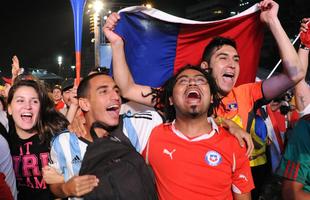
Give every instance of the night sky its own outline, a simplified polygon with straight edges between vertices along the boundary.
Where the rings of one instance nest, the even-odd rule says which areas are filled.
[[[57,63],[57,56],[60,55],[69,59],[74,55],[74,38],[73,17],[70,0],[19,0],[17,1],[6,1],[4,6],[0,6],[0,24],[1,30],[0,45],[1,49],[0,60],[0,70],[6,75],[10,73],[11,63],[11,59],[13,55],[17,55],[22,66],[37,68],[45,68],[41,65],[43,59],[43,64],[49,58],[49,62],[53,62]],[[152,1],[156,8],[164,9],[168,12],[175,14],[182,15],[182,11],[188,3],[181,1]],[[82,48],[90,46],[89,21],[88,16],[84,14]],[[113,1],[116,2],[124,2],[136,5],[144,1],[133,0]],[[195,4],[195,1],[190,2]]]
[[[1,34],[0,41],[1,48],[0,63],[0,69],[3,71],[11,67],[11,59],[13,55],[17,55],[19,58],[22,66],[36,66],[41,60],[47,57],[55,57],[55,63],[58,54],[72,54],[69,52],[74,51],[73,19],[71,7],[69,0],[32,0],[30,1],[24,0],[18,1],[6,1],[6,6],[1,6],[0,17]]]

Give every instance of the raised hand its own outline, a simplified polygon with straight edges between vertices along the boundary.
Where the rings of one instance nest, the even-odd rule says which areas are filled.
[[[279,6],[275,1],[271,0],[264,0],[259,3],[259,8],[260,6],[261,12],[260,17],[261,21],[267,24],[269,24],[273,19],[277,18],[278,10],[279,10]]]
[[[310,24],[310,18],[304,18],[301,20],[300,29],[300,33],[301,31],[300,36],[301,44],[308,48],[310,48],[310,30],[309,32]]]
[[[110,14],[106,21],[105,25],[103,27],[103,31],[106,37],[111,43],[111,44],[120,43],[118,42],[123,42],[121,37],[114,32],[115,27],[120,18],[119,14],[115,13]]]
[[[12,59],[12,66],[11,64],[12,68],[11,71],[12,75],[12,79],[14,82],[14,79],[18,76],[21,71],[21,70],[18,57],[15,55],[14,55]]]

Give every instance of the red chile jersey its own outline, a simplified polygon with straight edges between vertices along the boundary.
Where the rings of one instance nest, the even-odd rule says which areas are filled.
[[[239,193],[249,193],[254,187],[248,159],[246,156],[246,148],[241,148],[237,140],[232,135],[222,128],[214,128],[210,133],[194,138],[189,138],[174,128],[174,123],[170,124],[162,124],[153,129],[147,146],[143,153],[144,156],[152,167],[154,171],[160,200],[186,200],[190,199],[201,200],[211,199],[213,200],[220,199],[222,200],[233,199],[232,192]],[[212,119],[213,128],[216,126]]]

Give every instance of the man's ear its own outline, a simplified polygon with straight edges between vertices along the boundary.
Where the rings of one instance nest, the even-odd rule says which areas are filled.
[[[200,66],[201,66],[201,68],[205,70],[209,68],[208,62],[207,61],[203,61]]]
[[[88,112],[90,109],[90,104],[88,100],[89,99],[83,98],[79,98],[78,103],[79,103],[79,107],[85,112]]]

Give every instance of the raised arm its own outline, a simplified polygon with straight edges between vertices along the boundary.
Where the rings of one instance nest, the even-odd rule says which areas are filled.
[[[264,95],[267,100],[270,100],[276,97],[295,85],[306,75],[296,51],[294,47],[291,43],[282,26],[277,16],[279,7],[277,3],[271,0],[265,0],[261,2],[260,1],[259,5],[261,9],[260,17],[262,22],[263,22],[268,26],[274,37],[278,46],[281,59],[282,59],[283,71],[281,74],[274,76],[269,79],[265,80],[263,84],[263,89]]]
[[[15,55],[14,55],[12,59],[12,66],[11,64],[12,68],[11,70],[12,74],[12,81],[13,83],[15,79],[21,72],[22,74],[22,68],[20,68],[20,65],[18,57]]]
[[[126,61],[124,49],[124,43],[121,37],[117,35],[114,31],[114,29],[120,17],[117,13],[112,13],[108,18],[103,28],[103,31],[108,40],[110,41],[112,49],[113,67],[113,73],[114,79],[116,83],[120,89],[123,97],[129,100],[135,101],[135,102],[150,106],[153,106],[152,100],[152,96],[143,97],[142,93],[145,95],[151,93],[151,87],[147,86],[140,85],[135,83]]]
[[[296,99],[295,100],[298,111],[303,111],[310,103],[310,88],[308,84],[306,83],[305,79],[302,79],[295,87],[295,91],[294,89]],[[305,72],[307,72],[308,67],[309,63],[308,61],[309,57],[309,50],[310,46],[309,41],[303,41],[303,37],[301,37],[301,44],[298,51],[298,54]],[[310,36],[310,32],[308,27],[309,21],[310,23],[310,18],[304,18],[302,21],[301,28],[300,26],[300,31]]]

